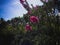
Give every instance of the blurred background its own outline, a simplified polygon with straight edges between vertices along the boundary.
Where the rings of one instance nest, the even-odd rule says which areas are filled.
[[[3,19],[8,20],[15,17],[20,17],[18,16],[22,17],[24,16],[22,15],[27,13],[27,11],[22,5],[20,2],[20,0],[0,0],[0,18],[5,18]],[[31,0],[27,0],[31,8],[31,4],[35,5],[33,6],[39,5],[43,5],[43,3],[39,0],[33,0],[35,1]]]

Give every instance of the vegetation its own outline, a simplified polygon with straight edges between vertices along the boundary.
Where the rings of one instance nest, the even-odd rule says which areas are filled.
[[[10,20],[6,21],[2,18],[0,20],[0,45],[60,45],[60,17],[58,14],[56,17],[52,10],[53,7],[52,6],[51,2],[47,2],[49,3],[46,3],[42,6],[37,6],[37,8],[32,7],[34,8],[32,9],[31,10],[31,14],[28,10],[29,13],[25,14],[24,15],[22,18],[18,17],[16,17]],[[38,20],[37,18],[37,21],[39,22],[35,23],[34,22],[37,22],[32,19],[31,20],[33,20],[33,22],[31,22],[30,19],[31,16],[37,16]],[[25,28],[27,24],[31,26],[32,28],[32,30],[25,29]],[[36,20],[35,18],[34,19]]]

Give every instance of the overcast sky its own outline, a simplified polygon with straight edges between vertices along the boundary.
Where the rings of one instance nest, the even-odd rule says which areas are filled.
[[[27,12],[24,8],[19,1],[20,0],[0,0],[0,18],[4,18],[6,20],[16,17],[20,16],[20,17],[24,16],[22,15],[27,13]],[[27,0],[30,6],[31,6],[32,3],[34,6],[39,5],[43,5],[43,3],[39,0]]]

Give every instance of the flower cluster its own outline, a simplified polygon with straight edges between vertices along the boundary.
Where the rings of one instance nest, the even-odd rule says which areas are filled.
[[[26,0],[20,0],[21,3],[28,12],[27,14],[29,15],[32,14],[32,11],[29,6]],[[38,23],[39,22],[39,18],[36,16],[29,16],[29,19],[31,23]],[[26,24],[25,29],[28,30],[32,30],[32,26],[31,26],[28,24]],[[38,6],[34,7],[32,4],[33,9],[36,10],[38,9]]]
[[[39,21],[38,17],[34,16],[30,16],[30,22],[34,23],[38,23]],[[31,27],[28,23],[27,25],[26,23],[25,30],[32,30],[32,25]]]
[[[25,29],[26,30],[32,30],[32,27],[28,24],[26,24]]]
[[[33,23],[38,23],[39,21],[38,17],[34,16],[30,16],[30,21]]]

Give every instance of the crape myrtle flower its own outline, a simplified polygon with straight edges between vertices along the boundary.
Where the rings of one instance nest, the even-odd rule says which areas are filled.
[[[38,23],[39,21],[38,17],[36,16],[30,16],[30,21],[33,23]]]
[[[31,31],[32,30],[32,26],[31,26],[28,24],[26,24],[25,29],[26,30],[28,31],[29,29]]]

